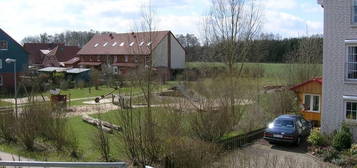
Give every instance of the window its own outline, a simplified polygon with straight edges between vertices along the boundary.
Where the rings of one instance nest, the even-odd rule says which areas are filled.
[[[346,102],[346,119],[353,120],[357,120],[357,102]]]
[[[347,76],[346,74],[347,79],[357,80],[357,46],[348,46],[348,56],[346,65],[347,69]]]
[[[124,46],[125,42],[122,42],[120,45],[121,47]]]
[[[319,112],[320,102],[320,97],[319,95],[305,94],[304,97],[304,109],[307,111],[315,112]]]
[[[117,45],[117,42],[114,42],[112,46],[113,46],[113,47]]]
[[[118,58],[116,57],[118,56],[114,56],[114,63],[117,63]]]
[[[136,42],[131,42],[129,46],[132,47],[135,43]]]
[[[2,59],[0,59],[0,69],[2,69]]]
[[[143,46],[144,44],[143,40],[139,45],[139,46]]]
[[[8,42],[4,40],[0,40],[0,50],[7,50],[8,48]]]
[[[96,47],[100,44],[97,43],[93,46]]]
[[[353,0],[352,11],[352,23],[356,24],[357,22],[357,0]]]
[[[125,56],[125,62],[128,62],[128,56]]]
[[[0,77],[0,86],[3,86],[3,78],[1,74]]]
[[[148,41],[147,46],[149,46],[153,43],[151,42],[149,42]]]
[[[103,44],[103,48],[104,47],[109,43],[107,42]]]

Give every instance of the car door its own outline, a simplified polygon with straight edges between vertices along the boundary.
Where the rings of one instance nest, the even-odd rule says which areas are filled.
[[[302,134],[303,136],[307,136],[309,132],[308,122],[302,118],[299,119],[302,126]]]
[[[303,125],[302,124],[300,119],[297,119],[296,122],[296,127],[298,134],[299,135],[303,135],[304,133]]]

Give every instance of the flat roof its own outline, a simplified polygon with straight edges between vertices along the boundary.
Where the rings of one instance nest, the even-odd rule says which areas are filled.
[[[45,68],[40,69],[37,71],[42,72],[63,72],[75,74],[81,73],[83,72],[90,71],[90,69],[82,68],[70,68],[54,67],[47,67]]]
[[[82,68],[73,68],[66,71],[68,73],[72,73],[76,74],[88,71],[90,71],[90,69]]]
[[[45,68],[40,69],[37,71],[44,72],[54,72],[54,71],[58,72],[62,72],[67,70],[68,68],[54,67],[47,67]]]

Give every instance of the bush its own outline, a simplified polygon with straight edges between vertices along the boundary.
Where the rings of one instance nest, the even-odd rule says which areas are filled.
[[[332,145],[335,149],[340,151],[342,150],[351,148],[352,142],[352,135],[349,130],[346,126],[342,126],[341,130],[337,132],[335,136],[333,138]]]
[[[357,155],[357,144],[353,144],[351,147],[351,149],[349,150],[352,155]]]
[[[166,152],[166,156],[164,160],[164,167],[173,168],[189,167],[190,168],[198,168],[205,167],[214,161],[220,152],[220,147],[212,143],[208,143],[203,141],[182,137],[174,137],[176,138],[171,138],[167,141]]]
[[[307,142],[314,146],[325,146],[327,145],[327,141],[325,137],[322,135],[318,129],[313,129],[311,133],[307,140]]]
[[[8,143],[12,142],[16,142],[16,124],[14,124],[16,121],[15,117],[13,113],[15,112],[11,110],[10,111],[4,112],[0,112],[0,138],[2,138]]]
[[[333,148],[329,147],[327,149],[326,147],[323,151],[321,156],[324,161],[327,162],[332,162],[330,161],[335,160],[339,158],[338,155],[339,154],[338,151]]]

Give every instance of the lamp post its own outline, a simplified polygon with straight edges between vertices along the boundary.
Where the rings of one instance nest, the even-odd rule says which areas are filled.
[[[16,77],[17,79],[16,70],[16,59],[12,59],[8,58],[4,61],[9,64],[14,63],[14,90],[15,106],[15,113],[17,118],[18,113],[17,104],[17,85],[16,81],[17,83]]]

